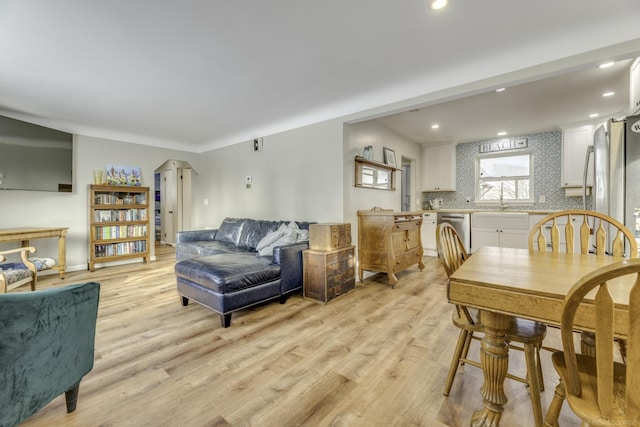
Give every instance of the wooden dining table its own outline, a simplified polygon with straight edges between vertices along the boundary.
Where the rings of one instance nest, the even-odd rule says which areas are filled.
[[[546,324],[560,326],[564,298],[575,283],[588,273],[621,260],[621,258],[588,254],[573,254],[531,251],[524,249],[503,248],[486,246],[480,248],[454,272],[450,278],[448,293],[449,302],[478,308],[484,328],[480,356],[485,380],[480,391],[484,407],[472,415],[471,426],[498,426],[507,400],[503,387],[508,367],[508,347],[505,341],[505,334],[511,316],[540,321]],[[622,278],[608,283],[615,305],[615,334],[624,339],[628,334],[628,286]],[[575,328],[586,331],[594,331],[595,318],[589,299],[581,304],[575,319]]]

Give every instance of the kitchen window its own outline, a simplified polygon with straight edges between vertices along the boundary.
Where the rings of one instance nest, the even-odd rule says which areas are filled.
[[[476,201],[503,206],[525,203],[533,203],[533,154],[529,152],[520,152],[516,154],[512,152],[478,156],[476,163]]]

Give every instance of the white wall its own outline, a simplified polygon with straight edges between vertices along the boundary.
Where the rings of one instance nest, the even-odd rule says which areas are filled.
[[[354,238],[357,242],[357,210],[378,206],[400,210],[401,194],[399,174],[396,192],[354,188],[354,158],[367,145],[373,145],[377,161],[382,159],[382,146],[395,150],[398,163],[403,157],[415,159],[412,176],[414,188],[419,189],[421,162],[420,145],[407,140],[378,124],[368,122],[345,126],[341,120],[332,120],[265,137],[262,151],[254,152],[250,141],[199,154],[84,136],[76,136],[74,142],[74,189],[72,193],[16,191],[0,191],[0,227],[49,226],[69,227],[67,247],[67,264],[70,270],[86,269],[88,232],[87,184],[92,183],[92,171],[108,165],[141,166],[143,186],[154,187],[154,171],[169,159],[184,160],[194,166],[198,173],[193,175],[193,229],[218,226],[226,216],[325,222],[351,222]],[[34,241],[41,256],[57,256],[57,247],[54,238]],[[245,176],[252,176],[251,189],[246,188]],[[421,197],[418,190],[414,197]]]
[[[383,161],[383,146],[394,150],[397,164],[399,167],[403,158],[413,160],[411,169],[412,195],[412,207],[418,208],[416,201],[421,202],[421,186],[422,156],[421,145],[399,135],[387,127],[372,121],[344,125],[344,150],[343,154],[344,174],[344,192],[345,196],[344,209],[344,221],[352,223],[352,240],[357,243],[357,210],[366,210],[375,207],[379,207],[401,211],[401,186],[400,171],[396,171],[396,190],[392,191],[355,187],[355,155],[362,156],[364,147],[372,144],[374,151],[374,160]]]
[[[69,270],[87,269],[88,237],[88,220],[87,187],[93,181],[92,170],[103,169],[109,164],[128,166],[140,166],[142,173],[142,186],[154,187],[154,170],[169,159],[181,159],[197,165],[198,156],[192,153],[104,139],[82,136],[74,136],[73,193],[63,193],[32,191],[0,191],[0,228],[27,227],[69,227],[67,241],[67,265]],[[57,241],[53,239],[43,239],[30,242],[38,248],[38,255],[57,258]],[[2,248],[15,247],[17,244],[3,244]],[[150,232],[153,237],[153,220]]]
[[[263,137],[263,151],[254,152],[252,140],[199,154],[198,175],[193,177],[194,187],[194,216],[193,229],[201,229],[205,227],[217,228],[225,217],[248,217],[258,219],[293,220],[324,222],[335,222],[342,221],[343,208],[342,121],[332,120],[269,136]],[[246,188],[246,176],[252,176],[251,189]],[[203,204],[208,198],[208,205]]]

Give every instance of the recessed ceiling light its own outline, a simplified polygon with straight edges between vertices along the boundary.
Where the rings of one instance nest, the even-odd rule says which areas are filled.
[[[439,124],[433,124],[431,127],[431,129],[437,129],[439,128]]]
[[[507,132],[505,131],[501,131],[497,133],[498,136],[502,136],[507,135]]]
[[[589,115],[589,118],[595,118],[599,116],[599,114],[597,113],[593,113]]]
[[[611,91],[612,92],[606,92],[601,95],[604,97],[609,97],[615,95],[615,92]]]
[[[506,88],[502,87],[497,89],[496,88],[495,92],[502,92],[506,90]]]
[[[429,4],[429,8],[432,10],[438,10],[444,8],[447,4],[447,0],[430,0]]]
[[[599,68],[604,69],[604,68],[608,68],[614,65],[616,63],[613,61],[608,61],[610,62],[606,62],[599,65]]]

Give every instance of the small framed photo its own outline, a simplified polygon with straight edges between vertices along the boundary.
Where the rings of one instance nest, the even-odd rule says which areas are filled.
[[[383,147],[383,153],[384,163],[391,166],[396,167],[397,167],[395,154],[394,150],[391,149],[386,147]]]

